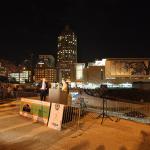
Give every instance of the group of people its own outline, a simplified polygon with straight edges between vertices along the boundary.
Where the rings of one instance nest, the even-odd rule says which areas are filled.
[[[17,96],[17,92],[21,90],[19,86],[14,86],[10,84],[0,84],[0,99],[12,98],[16,98]],[[49,90],[49,85],[45,78],[43,78],[40,83],[39,85],[40,93],[40,99],[41,101],[45,101],[46,99],[47,94],[48,96]],[[67,92],[69,91],[68,87],[68,83],[64,82],[66,81],[64,80],[63,79],[61,84],[63,85],[60,86],[62,90],[63,91]]]
[[[8,84],[4,85],[1,84],[0,87],[0,99],[11,98],[16,98],[16,94],[17,88],[12,86],[13,85],[6,85]]]
[[[47,94],[48,96],[49,90],[49,85],[45,78],[43,78],[40,83],[39,85],[40,91],[40,99],[41,101],[45,101],[46,99]],[[63,85],[61,87],[62,91],[63,91],[68,93],[69,91],[69,87],[67,82],[63,79],[61,84]]]

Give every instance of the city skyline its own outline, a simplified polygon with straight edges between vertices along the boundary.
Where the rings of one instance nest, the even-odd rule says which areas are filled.
[[[79,1],[68,0],[64,0],[60,2],[54,2],[49,5],[43,2],[40,3],[36,2],[29,3],[27,2],[23,4],[14,2],[7,4],[2,3],[1,16],[1,26],[0,30],[1,32],[0,36],[1,40],[0,44],[1,54],[2,58],[10,59],[14,61],[21,62],[23,58],[33,52],[40,54],[46,53],[54,55],[56,59],[57,49],[57,37],[67,24],[68,24],[78,37],[78,58],[79,62],[83,62],[92,61],[96,59],[115,57],[150,57],[150,53],[149,51],[150,47],[149,43],[150,37],[149,23],[148,19],[150,15],[148,3],[141,3],[140,1],[136,1],[136,3],[127,1],[125,2],[121,2],[117,0],[108,0],[104,2],[92,2],[83,0]]]

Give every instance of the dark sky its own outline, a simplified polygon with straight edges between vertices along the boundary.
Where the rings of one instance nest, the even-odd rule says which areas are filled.
[[[96,58],[121,57],[150,57],[150,6],[148,2],[141,1],[115,0],[90,0],[92,1],[84,0],[55,0],[54,2],[50,1],[46,4],[44,1],[36,2],[32,2],[20,1],[20,3],[11,2],[7,2],[0,5],[0,47],[1,57],[10,59],[18,62],[29,55],[29,53],[34,52],[42,54],[43,53],[56,54],[57,48],[57,37],[66,24],[69,24],[74,31],[77,35],[78,39],[78,61],[91,61]]]

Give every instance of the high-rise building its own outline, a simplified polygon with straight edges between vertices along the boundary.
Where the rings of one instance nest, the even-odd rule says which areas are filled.
[[[56,69],[55,68],[47,67],[46,63],[45,65],[44,62],[40,62],[36,65],[35,72],[35,81],[38,82],[43,78],[46,78],[47,81],[51,83],[56,82]]]
[[[59,72],[59,80],[63,79],[62,78],[66,79],[70,79],[70,73],[71,65],[75,63],[77,63],[77,38],[73,31],[68,27],[70,26],[66,26],[65,28],[58,37],[58,44],[57,61],[57,65]]]
[[[56,74],[57,73],[55,67],[54,68],[55,64],[55,60],[53,56],[51,55],[39,55],[39,61],[36,66],[35,71],[35,81],[38,82],[43,78],[46,78],[47,81],[51,83],[56,82],[57,79],[55,78],[57,77]]]

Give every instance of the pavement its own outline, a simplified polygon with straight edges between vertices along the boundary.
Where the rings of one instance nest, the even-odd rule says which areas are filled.
[[[74,126],[69,126],[61,131],[57,131],[49,128],[41,123],[34,122],[31,120],[26,118],[19,115],[19,108],[20,100],[14,101],[9,100],[0,104],[0,150],[60,150],[150,150],[150,126],[148,125],[138,123],[126,120],[120,120],[119,122],[111,121],[108,119],[104,120],[103,126],[100,124],[102,118],[96,119],[97,115],[96,113],[88,113],[85,117],[80,120],[80,127]],[[112,118],[115,120],[117,118]]]

